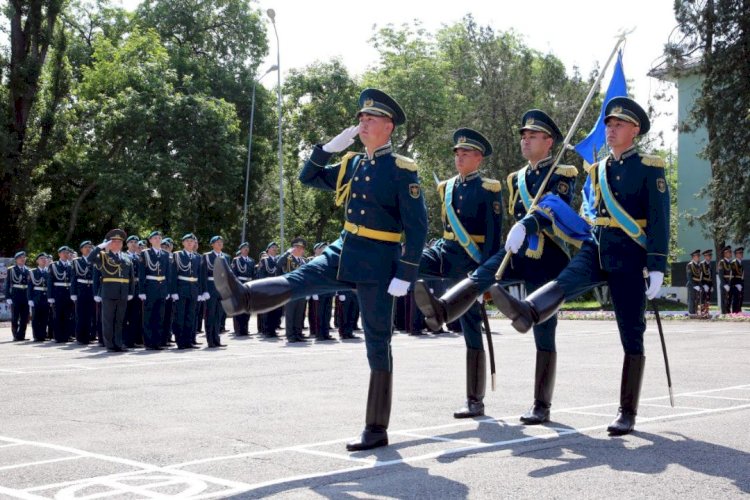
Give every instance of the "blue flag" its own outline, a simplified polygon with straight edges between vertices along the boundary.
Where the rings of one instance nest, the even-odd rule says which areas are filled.
[[[605,107],[608,101],[613,98],[623,96],[627,97],[627,86],[622,64],[622,51],[619,51],[613,74],[604,98],[601,109],[599,118],[595,125],[587,136],[581,142],[574,146],[575,151],[587,162],[593,165],[597,160],[596,156],[599,152],[606,144],[604,119],[605,113]]]

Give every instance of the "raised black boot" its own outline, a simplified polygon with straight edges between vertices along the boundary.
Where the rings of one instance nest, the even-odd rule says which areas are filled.
[[[484,350],[467,349],[466,366],[467,401],[465,406],[454,413],[454,418],[470,418],[484,415],[484,406],[483,399],[485,395],[486,379],[486,360]]]
[[[388,445],[387,429],[389,422],[391,408],[392,388],[392,373],[384,371],[371,371],[366,413],[366,425],[359,439],[346,444],[347,451],[359,451],[371,449]]]
[[[616,419],[608,426],[607,431],[612,435],[622,435],[630,433],[634,430],[645,364],[645,356],[641,355],[630,355],[626,354],[624,358],[621,383],[620,402],[620,406]]]
[[[524,300],[519,300],[512,296],[502,287],[496,284],[489,289],[495,306],[507,317],[512,320],[512,326],[521,333],[525,333],[535,325],[543,322],[553,316],[564,302],[564,291],[556,281],[551,281],[535,291]]]
[[[536,356],[536,362],[534,402],[532,406],[525,414],[520,417],[521,422],[528,425],[534,425],[548,422],[550,418],[550,407],[554,389],[556,366],[556,353],[552,352],[537,351]]]
[[[267,278],[243,284],[230,270],[224,259],[217,259],[214,268],[213,274],[215,286],[222,299],[221,304],[228,316],[234,316],[239,314],[262,313],[273,310],[287,303],[291,297],[291,287],[287,279],[282,277]]]
[[[453,286],[441,298],[436,298],[431,292],[423,280],[418,280],[415,284],[414,296],[418,307],[425,317],[425,322],[430,329],[435,332],[439,331],[443,324],[452,322],[465,314],[481,294],[474,282],[467,278]]]

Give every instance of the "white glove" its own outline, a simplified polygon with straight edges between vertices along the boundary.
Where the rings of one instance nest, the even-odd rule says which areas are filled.
[[[70,298],[73,302],[76,302],[77,300],[77,295],[71,295]]]
[[[178,294],[171,294],[171,299],[176,302],[177,300],[178,302],[179,298]]]
[[[138,296],[140,300],[145,301],[147,298],[145,294],[139,294]]]
[[[132,295],[128,295],[127,298],[128,301],[132,300],[134,296]]]
[[[53,304],[55,303],[55,299],[50,298],[48,299],[47,299],[49,304]]]
[[[202,293],[203,301],[206,301],[210,299],[210,294],[207,292]]]
[[[648,274],[650,283],[648,288],[646,291],[646,295],[648,299],[654,299],[659,293],[662,283],[663,283],[664,273],[657,271],[650,271]]]
[[[400,297],[406,295],[410,286],[410,282],[399,279],[394,277],[391,281],[387,291],[387,293],[395,297]]]
[[[101,249],[105,249],[105,250],[109,248],[111,241],[112,240],[106,240],[104,241],[98,245],[96,246]]]
[[[741,284],[736,284],[735,286],[738,291],[742,291],[743,287]]]
[[[476,301],[481,305],[483,304],[484,300],[484,294],[481,294],[477,297]]]
[[[514,254],[518,252],[523,243],[525,239],[526,233],[526,229],[522,224],[517,222],[511,228],[506,239],[505,250]]]
[[[346,300],[346,296],[342,294],[338,296],[339,300],[342,302],[344,302]]]
[[[102,299],[100,296],[94,296],[94,301],[98,303],[101,303]]]
[[[318,295],[312,295],[312,299],[316,301],[320,300],[319,299]]]
[[[8,298],[7,300],[6,298],[6,302],[8,305],[12,305],[12,299]]]
[[[348,148],[353,142],[359,131],[359,124],[345,129],[322,147],[325,152],[332,153],[340,152]]]
[[[728,292],[730,290],[730,286],[728,285],[723,285],[724,290]]]
[[[34,302],[31,300],[29,300],[28,303],[29,307],[32,308],[34,307]]]
[[[695,291],[699,291],[702,289],[698,286],[694,286],[693,288]]]
[[[708,292],[709,290],[709,286],[707,285],[703,285],[703,288],[705,292]]]
[[[202,294],[200,294],[199,296],[198,294],[196,301],[199,302],[203,302],[206,300],[204,299]]]

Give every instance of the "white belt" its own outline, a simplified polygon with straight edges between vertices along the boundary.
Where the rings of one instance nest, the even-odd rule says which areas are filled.
[[[238,278],[241,281],[249,281],[252,279],[249,277],[244,277],[242,276]]]
[[[13,284],[12,286],[13,288],[26,289],[27,287],[27,285],[23,285]]]
[[[89,280],[79,279],[76,281],[81,284],[93,285],[93,280]]]
[[[39,291],[47,291],[47,288],[45,287],[34,286],[33,289]]]
[[[70,287],[70,283],[60,282],[56,282],[52,284],[55,286],[64,287]]]
[[[149,275],[147,275],[146,278],[148,280],[158,281],[160,282],[165,280],[165,276]]]
[[[178,279],[183,281],[192,282],[197,282],[198,280],[199,279],[195,277],[179,276],[178,275]]]
[[[207,279],[210,281],[214,281],[214,277],[208,277]]]

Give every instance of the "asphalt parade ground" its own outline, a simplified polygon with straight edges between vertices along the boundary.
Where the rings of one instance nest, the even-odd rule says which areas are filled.
[[[614,321],[561,321],[558,328],[558,373],[550,424],[524,427],[517,419],[533,401],[534,337],[516,333],[506,320],[491,320],[498,372],[496,391],[487,390],[485,418],[456,420],[451,416],[465,397],[465,350],[460,335],[394,336],[394,394],[389,447],[349,454],[343,445],[363,428],[369,370],[363,340],[286,345],[285,341],[222,335],[226,349],[108,352],[98,347],[10,341],[9,327],[0,328],[0,498],[114,499],[207,498],[713,498],[745,498],[750,492],[750,334],[748,323],[665,321],[676,406],[670,407],[663,359],[654,321],[646,333],[647,363],[636,433],[622,437],[608,437],[606,427],[617,412],[622,352]]]

